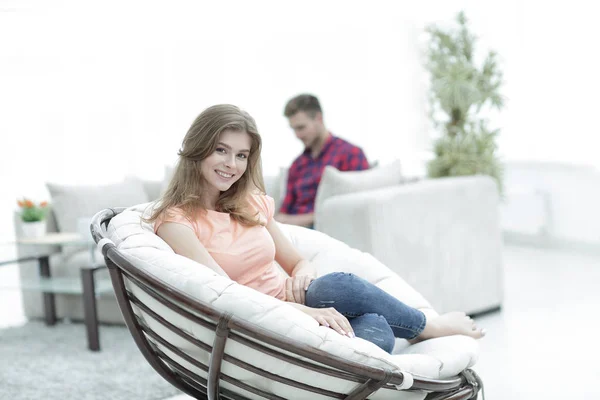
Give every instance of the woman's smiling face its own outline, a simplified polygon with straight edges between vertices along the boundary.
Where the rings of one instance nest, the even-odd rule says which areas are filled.
[[[246,131],[239,131],[225,130],[220,134],[216,149],[209,157],[201,161],[201,172],[206,184],[207,193],[210,197],[210,204],[214,205],[220,193],[229,189],[234,183],[238,181],[247,169],[251,146],[251,137]]]

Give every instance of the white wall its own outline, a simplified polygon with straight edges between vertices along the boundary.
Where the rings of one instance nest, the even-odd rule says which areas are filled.
[[[302,150],[281,113],[287,99],[300,92],[312,91],[321,97],[329,129],[363,147],[371,159],[389,160],[426,144],[421,133],[425,130],[424,94],[415,38],[418,29],[401,7],[384,4],[367,7],[357,2],[304,2],[301,6],[276,1],[260,2],[129,2],[87,3],[67,1],[50,6],[42,2],[10,2],[0,14],[0,33],[2,49],[0,59],[2,153],[0,157],[3,188],[0,210],[12,210],[16,196],[46,197],[43,183],[49,180],[81,184],[114,181],[129,173],[159,180],[165,163],[172,163],[189,124],[203,108],[219,102],[235,103],[249,111],[256,119],[264,138],[264,165],[267,173],[275,173],[279,166],[287,165]]]
[[[598,91],[598,62],[591,59],[592,38],[600,36],[583,1],[561,2],[552,5],[540,2],[448,1],[399,2],[395,1],[172,1],[107,1],[103,2],[0,0],[0,211],[0,239],[12,236],[11,214],[17,197],[25,195],[42,200],[48,196],[42,183],[48,180],[80,184],[116,181],[128,174],[161,179],[164,164],[172,163],[189,124],[203,108],[219,102],[235,103],[255,116],[265,142],[263,157],[266,173],[275,173],[280,166],[287,165],[302,150],[281,114],[286,100],[300,92],[314,92],[322,99],[326,121],[332,131],[363,147],[370,159],[384,162],[402,157],[410,169],[428,148],[432,136],[425,111],[427,78],[422,68],[423,28],[427,23],[448,21],[463,7],[481,39],[481,49],[494,48],[501,54],[506,80],[507,108],[499,115],[491,114],[495,124],[502,128],[501,151],[509,158],[574,158],[595,161],[590,132],[597,131],[591,100]],[[564,146],[566,138],[578,140],[578,146]]]

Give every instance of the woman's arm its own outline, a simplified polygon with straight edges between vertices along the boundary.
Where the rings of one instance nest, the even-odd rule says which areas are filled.
[[[307,260],[303,259],[296,249],[279,228],[275,220],[271,219],[266,227],[275,243],[276,251],[275,259],[288,274],[293,277],[299,275],[308,275],[316,279],[316,270]]]
[[[317,277],[316,270],[309,261],[302,258],[296,249],[279,228],[275,220],[271,219],[266,227],[273,239],[276,249],[275,259],[281,266],[291,277],[286,282],[286,297],[289,301],[297,303],[304,304],[305,300],[305,292],[308,287],[309,283]]]
[[[228,277],[226,273],[217,263],[208,252],[204,246],[200,242],[192,230],[188,226],[173,222],[165,222],[158,227],[157,235],[160,237],[178,254],[188,258],[206,266],[221,275]]]

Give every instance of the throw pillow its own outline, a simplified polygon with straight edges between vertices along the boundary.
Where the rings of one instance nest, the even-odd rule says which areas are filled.
[[[59,232],[78,232],[78,219],[83,218],[90,218],[103,209],[114,207],[128,207],[150,201],[144,189],[142,181],[136,178],[128,178],[124,182],[105,185],[84,186],[80,185],[63,185],[51,183],[46,183],[51,197],[52,209],[56,219]]]
[[[401,162],[398,160],[390,164],[378,166],[367,170],[359,171],[340,171],[331,166],[325,167],[317,192],[315,202],[315,213],[324,201],[332,196],[366,191],[396,185],[402,183]]]
[[[172,178],[175,170],[175,166],[165,165],[165,167],[164,171],[165,171],[163,179],[161,184],[161,188],[160,192],[161,196],[165,193]]]
[[[280,167],[279,171],[277,175],[265,175],[263,179],[265,184],[265,188],[266,194],[274,199],[275,207],[275,213],[277,213],[283,201],[286,194],[287,189],[287,185],[288,167]]]

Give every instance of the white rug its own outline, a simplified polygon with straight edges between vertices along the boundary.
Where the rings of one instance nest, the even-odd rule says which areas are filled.
[[[42,322],[34,321],[21,326],[0,330],[0,399],[91,400],[95,399],[128,400],[158,400],[167,398],[181,393],[160,377],[144,359],[126,328],[117,326],[100,326],[101,352],[88,351],[84,326],[80,324],[70,324],[60,323],[51,327],[45,326]]]

